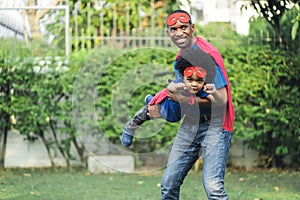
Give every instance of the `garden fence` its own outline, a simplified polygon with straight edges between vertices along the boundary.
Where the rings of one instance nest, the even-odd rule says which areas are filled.
[[[158,15],[141,13],[144,11],[139,10],[138,15],[133,19],[137,20],[133,22],[130,16],[130,10],[128,3],[120,4],[114,3],[116,4],[107,4],[104,6],[103,4],[95,5],[94,6],[99,13],[98,18],[100,26],[96,28],[91,26],[92,14],[94,13],[89,3],[87,7],[87,21],[86,28],[79,30],[78,25],[79,16],[76,10],[73,12],[74,22],[74,26],[72,31],[72,49],[76,51],[83,49],[90,49],[105,45],[107,45],[118,48],[124,48],[128,47],[132,48],[139,47],[151,47],[155,46],[162,47],[171,47],[173,44],[167,35],[165,29],[166,28],[155,26],[162,21]],[[109,28],[107,28],[107,24],[105,24],[104,12],[110,12],[113,17]],[[145,26],[145,19],[147,23]],[[131,24],[135,24],[135,27]]]
[[[146,15],[139,10],[138,14],[135,19],[137,21],[133,22],[130,16],[130,9],[128,4],[116,4],[98,5],[93,5],[99,13],[98,14],[99,27],[91,27],[92,14],[95,14],[89,3],[87,7],[87,21],[84,29],[79,30],[78,26],[79,16],[76,10],[72,14],[75,22],[73,27],[71,27],[71,38],[72,50],[77,52],[81,49],[91,49],[107,45],[116,48],[128,48],[151,47],[173,47],[174,45],[166,33],[166,29],[162,25],[162,19],[155,12]],[[257,43],[260,45],[267,43],[273,44],[275,40],[270,35],[268,31],[261,31],[259,35],[255,36],[255,38],[248,38],[248,44]],[[105,18],[104,13],[110,12],[113,17],[109,28],[107,28],[107,24],[105,24]],[[205,38],[216,43],[221,38]],[[226,38],[229,40],[235,40],[235,38]],[[136,24],[136,27],[132,27],[132,24]],[[148,23],[145,25],[145,18]]]

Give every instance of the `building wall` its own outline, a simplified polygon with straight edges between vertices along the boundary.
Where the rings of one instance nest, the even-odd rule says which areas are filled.
[[[183,6],[180,8],[189,12],[190,12],[193,22],[199,24],[204,25],[210,22],[226,22],[230,23],[235,27],[238,34],[244,35],[248,35],[249,31],[249,19],[253,16],[257,16],[256,12],[252,9],[249,9],[241,11],[241,7],[245,1],[237,0],[239,1],[233,0],[212,0],[208,1],[204,0],[192,0],[190,5],[186,0],[182,0]],[[198,15],[202,13],[202,17]]]
[[[46,149],[42,142],[39,139],[33,142],[27,141],[29,140],[24,140],[24,136],[20,135],[21,134],[17,131],[14,130],[9,132],[8,137],[6,153],[5,158],[5,168],[36,168],[51,167],[50,161],[48,157]],[[255,167],[258,161],[258,154],[256,151],[248,149],[246,144],[244,142],[237,140],[232,140],[231,148],[230,149],[228,159],[228,165],[235,167],[242,167],[246,169],[250,170]],[[89,138],[90,142],[84,142],[89,145],[86,147],[89,152],[94,152],[89,155],[99,156],[112,155],[121,156],[125,156],[126,154],[121,154],[120,148],[113,147],[109,143],[105,141],[101,142],[101,146],[96,146],[95,141],[99,142],[97,138]],[[62,156],[58,150],[52,150],[52,154],[54,158],[55,166],[67,166]],[[156,158],[154,157],[149,160],[145,161],[145,163],[148,167],[152,167],[156,165],[161,165],[161,163],[154,163],[168,158]],[[78,156],[74,147],[71,148],[71,153],[75,156],[75,160],[70,161],[72,166],[76,166],[81,164]],[[128,162],[130,166],[130,170],[132,167],[132,162]],[[121,168],[127,169],[125,165]],[[125,160],[129,158],[126,156]],[[111,158],[115,160],[115,157]]]
[[[25,38],[24,37],[24,31],[26,31],[29,35],[29,27],[28,23],[27,18],[22,16],[21,12],[20,12],[16,9],[17,10],[9,9],[10,10],[5,10],[5,8],[16,8],[25,6],[25,2],[21,0],[9,0],[11,1],[0,0],[0,8],[4,8],[0,10],[0,38],[3,37],[13,37],[21,39]]]

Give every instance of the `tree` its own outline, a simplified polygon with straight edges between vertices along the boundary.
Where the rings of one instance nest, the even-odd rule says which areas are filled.
[[[26,48],[24,44],[16,40],[9,40],[1,39],[0,62],[0,112],[0,138],[1,142],[0,147],[0,168],[4,167],[6,149],[8,133],[14,123],[13,117],[15,112],[13,104],[14,97],[13,96],[13,82],[16,77],[23,76],[15,72],[17,67],[24,59],[28,57],[29,53],[28,49]],[[18,48],[12,48],[12,46],[16,46]]]
[[[37,39],[38,40],[42,39],[42,35],[40,27],[40,21],[48,12],[49,14],[50,9],[46,9],[38,11],[37,9],[33,9],[27,11],[29,26],[30,24],[31,35],[33,39]],[[38,0],[29,0],[27,4],[27,6],[36,6],[38,2]],[[57,5],[64,0],[54,0],[51,6],[53,6]]]
[[[282,44],[285,48],[287,44],[285,40],[282,35],[281,19],[284,14],[288,10],[295,4],[299,4],[300,2],[299,0],[263,0],[265,1],[257,0],[251,0],[249,1],[243,5],[242,9],[245,8],[249,7],[249,6],[254,8],[272,27],[274,29],[276,42],[278,44]]]

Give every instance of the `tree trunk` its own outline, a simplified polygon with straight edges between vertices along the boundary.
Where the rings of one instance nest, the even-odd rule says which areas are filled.
[[[2,111],[1,115],[2,115],[4,123],[2,132],[2,140],[0,156],[0,168],[4,168],[5,160],[6,149],[7,143],[7,139],[8,133],[10,126],[10,114],[5,111]],[[8,107],[10,104],[10,96],[11,84],[9,80],[3,87],[3,91],[4,97],[3,96],[4,102],[5,104],[6,102]]]
[[[56,131],[54,127],[51,118],[49,122],[51,130],[54,138],[55,144],[56,144],[59,151],[62,155],[64,158],[66,162],[67,167],[70,167],[70,160],[68,156],[66,154],[65,150],[60,144],[59,140],[58,140]]]
[[[5,160],[6,149],[7,143],[8,127],[8,125],[7,125],[9,122],[9,115],[7,118],[7,116],[4,117],[6,120],[3,130],[2,135],[3,133],[2,138],[1,150],[0,157],[0,168],[4,168]],[[7,119],[8,118],[8,121]]]
[[[51,154],[51,150],[46,139],[45,139],[43,131],[40,130],[40,131],[39,135],[42,140],[43,143],[47,151],[48,157],[51,163],[51,167],[54,168],[55,166],[54,160]]]
[[[30,10],[26,13],[28,14],[29,26],[30,24],[31,37],[34,39],[41,40],[42,38],[42,34],[40,28],[39,22],[39,18],[37,18],[37,10]]]
[[[28,19],[30,27],[31,35],[32,38],[37,40],[41,40],[42,38],[42,33],[40,27],[40,21],[48,12],[49,14],[50,9],[47,9],[39,10],[39,13],[37,9],[27,10]],[[36,6],[37,4],[36,0],[29,0],[28,4],[26,5],[31,6]],[[55,6],[59,4],[62,0],[55,0],[51,6]]]
[[[85,150],[84,152],[85,148],[84,147],[80,147],[75,137],[72,139],[72,141],[80,158],[80,160],[84,167],[85,166],[86,168],[87,164],[84,154]]]

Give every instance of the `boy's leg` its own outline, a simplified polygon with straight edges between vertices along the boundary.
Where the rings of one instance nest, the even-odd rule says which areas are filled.
[[[145,96],[145,102],[147,106],[149,103],[150,103],[154,96],[150,94],[149,94]]]
[[[148,110],[147,109],[148,106],[144,106],[138,111],[130,121],[128,121],[123,131],[121,141],[123,145],[127,147],[131,145],[132,143],[133,137],[135,133],[135,130],[147,120],[149,120],[150,119],[148,115],[147,114]]]
[[[147,106],[152,99],[153,97],[152,95],[148,94],[147,96],[146,94],[145,100],[146,106],[142,107],[134,116],[130,121],[128,121],[123,131],[121,141],[124,146],[129,147],[132,143],[133,137],[135,133],[135,131],[141,124],[150,119],[148,115],[147,116],[148,109],[147,111]]]

